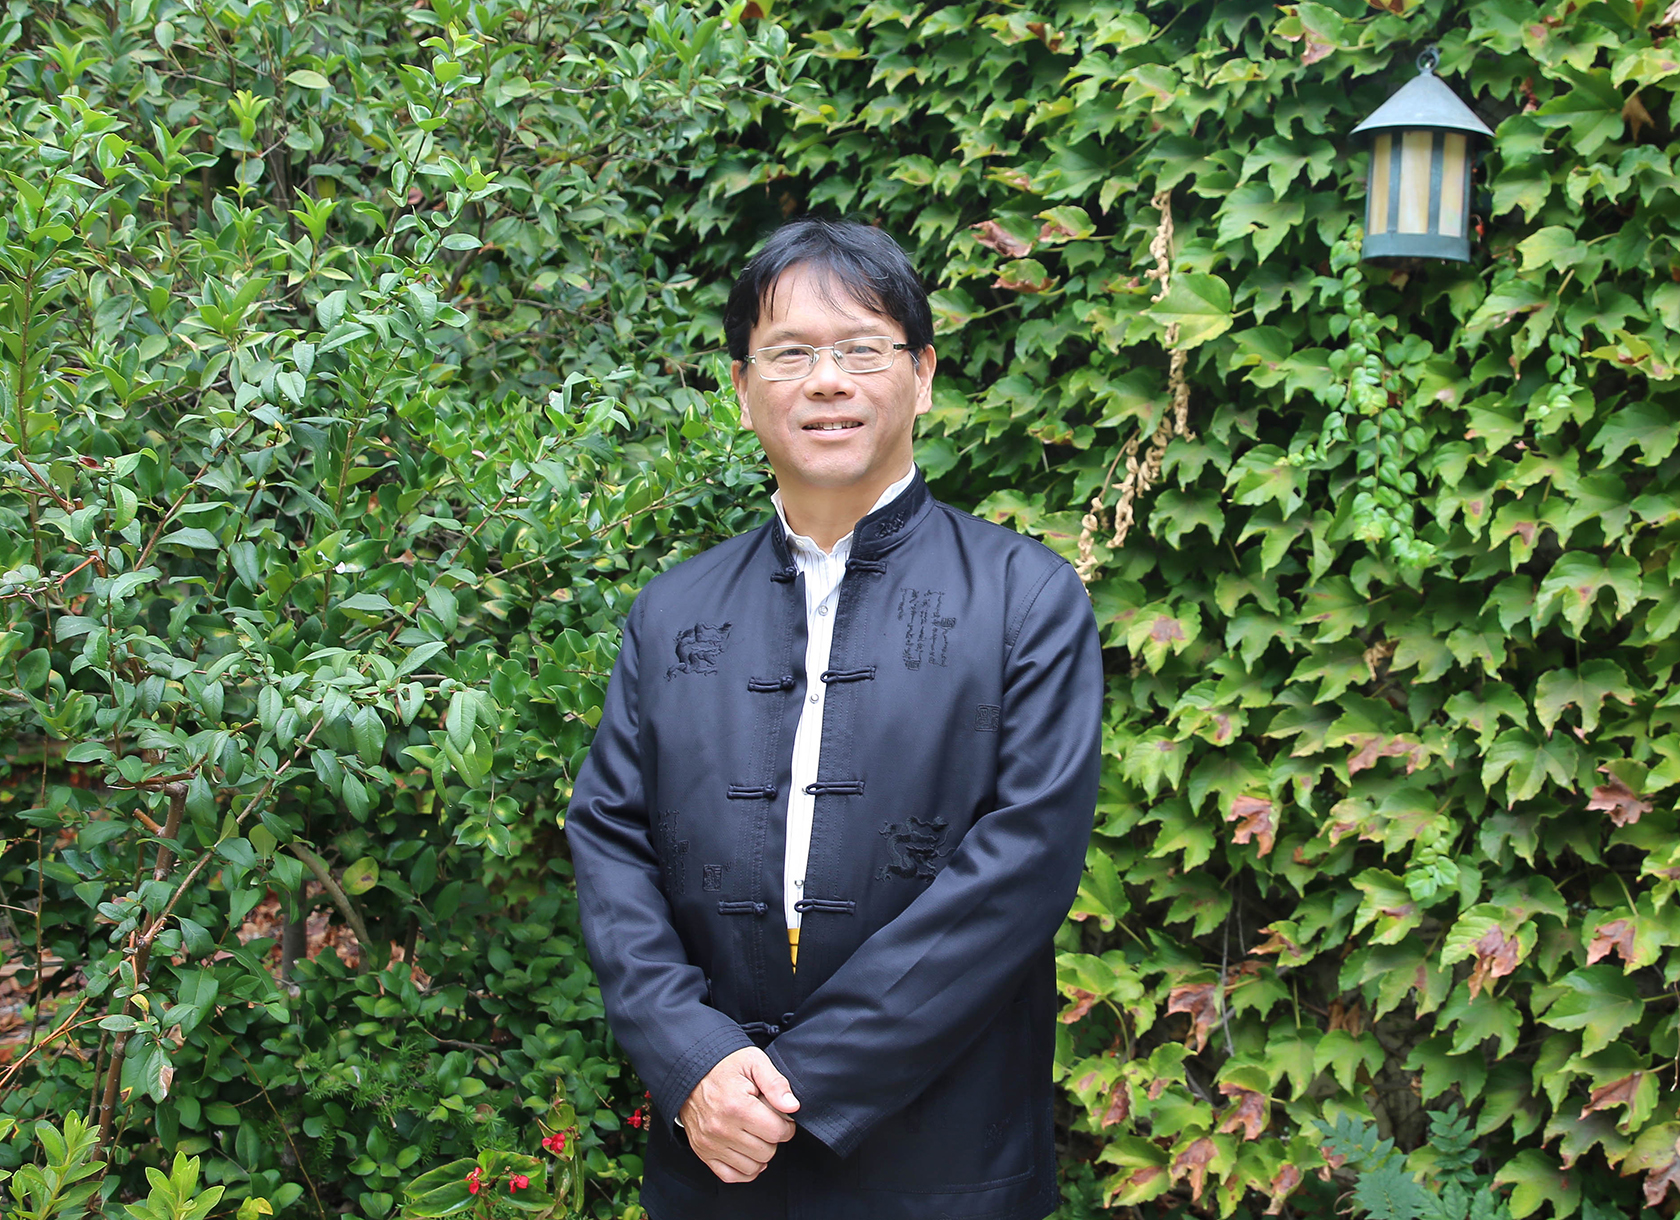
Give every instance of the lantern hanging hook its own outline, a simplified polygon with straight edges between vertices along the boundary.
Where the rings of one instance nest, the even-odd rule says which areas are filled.
[[[1434,74],[1438,67],[1440,58],[1438,48],[1432,44],[1424,49],[1417,57],[1416,64],[1420,74]]]

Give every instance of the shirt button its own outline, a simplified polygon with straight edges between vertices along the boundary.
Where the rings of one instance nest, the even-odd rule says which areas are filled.
[[[819,607],[818,614],[826,616],[829,612],[828,605],[824,604]]]
[[[796,889],[802,889],[804,883],[803,879],[799,879],[794,882]]]
[[[809,697],[809,701],[813,704],[819,703],[820,695],[817,693],[812,693]]]

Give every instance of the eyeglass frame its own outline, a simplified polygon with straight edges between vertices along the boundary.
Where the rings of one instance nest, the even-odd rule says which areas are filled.
[[[847,343],[877,338],[891,340],[889,335],[861,335],[830,345],[820,346],[795,343],[768,345],[749,352],[743,362],[758,367],[760,378],[768,382],[789,382],[803,380],[816,371],[822,351],[829,352],[837,367],[854,375],[866,375],[886,371],[891,368],[899,351],[908,351],[914,364],[919,367],[919,354],[906,342],[891,342],[891,359],[879,368],[860,370],[848,369],[841,361],[841,355],[834,349]],[[789,377],[773,377],[764,373],[757,359],[760,353],[771,351],[785,351],[790,349],[803,349],[809,352],[810,363],[804,373]]]

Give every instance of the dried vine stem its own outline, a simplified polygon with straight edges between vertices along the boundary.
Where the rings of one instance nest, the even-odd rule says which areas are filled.
[[[1115,467],[1123,460],[1127,468],[1114,511],[1114,527],[1109,550],[1119,550],[1135,522],[1135,501],[1159,480],[1167,446],[1173,436],[1195,439],[1188,427],[1189,389],[1185,375],[1186,351],[1178,346],[1179,324],[1169,324],[1163,341],[1170,355],[1168,383],[1172,401],[1152,436],[1147,453],[1139,460],[1142,433],[1133,435],[1121,449],[1083,519],[1076,570],[1086,584],[1094,577],[1097,564],[1094,552],[1096,533],[1103,528],[1103,508]],[[1151,298],[1153,304],[1162,301],[1170,288],[1172,247],[1174,231],[1169,191],[1161,191],[1150,200],[1161,216],[1149,249],[1156,265],[1145,273],[1145,278],[1159,282],[1159,291]]]

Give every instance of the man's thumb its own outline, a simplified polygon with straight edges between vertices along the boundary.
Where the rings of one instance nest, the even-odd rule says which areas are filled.
[[[784,1113],[792,1113],[799,1108],[799,1103],[786,1079],[776,1068],[768,1056],[750,1058],[745,1065],[747,1075],[761,1096],[773,1106]]]

